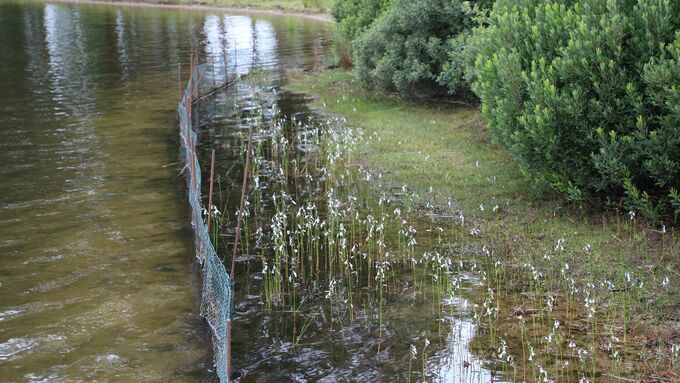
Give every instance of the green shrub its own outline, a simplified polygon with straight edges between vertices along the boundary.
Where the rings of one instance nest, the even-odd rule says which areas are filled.
[[[354,63],[358,78],[364,85],[411,94],[440,92],[444,89],[437,81],[449,52],[449,40],[472,26],[474,21],[471,13],[467,11],[470,2],[455,0],[394,0],[388,10],[354,41]]]
[[[352,43],[355,38],[369,27],[389,6],[391,0],[336,0],[331,11],[332,16],[337,21],[334,29],[333,52],[336,64],[347,69],[352,66]]]
[[[391,0],[336,0],[332,6],[331,14],[337,23],[336,27],[338,32],[348,41],[354,40],[357,36],[368,28],[389,6]]]
[[[680,214],[677,192],[680,186],[680,3],[676,0],[577,0],[556,2],[544,0],[497,0],[489,19],[489,28],[477,30],[470,43],[470,49],[477,54],[472,76],[474,92],[481,98],[482,111],[498,141],[508,146],[521,163],[524,171],[534,180],[564,193],[574,201],[594,196],[627,209],[637,211],[653,219],[671,213]]]
[[[468,42],[472,35],[475,27],[484,26],[488,12],[493,5],[494,0],[481,0],[473,3],[467,2],[463,2],[463,10],[468,16],[471,25],[458,35],[450,39],[448,43],[448,51],[447,58],[443,65],[440,73],[437,78],[437,82],[447,90],[449,94],[458,95],[469,93],[470,87],[470,80],[468,76],[474,63],[476,57],[474,52],[467,48]]]

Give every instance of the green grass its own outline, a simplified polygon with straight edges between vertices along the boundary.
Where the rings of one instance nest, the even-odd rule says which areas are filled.
[[[448,199],[461,208],[466,217],[482,227],[484,242],[494,243],[495,251],[505,253],[507,264],[521,265],[526,262],[557,270],[567,261],[579,282],[598,282],[607,280],[621,285],[627,271],[649,285],[635,294],[639,303],[635,309],[637,319],[657,322],[676,317],[680,307],[676,294],[678,290],[678,257],[680,246],[675,229],[669,228],[667,234],[661,234],[657,227],[647,227],[644,222],[630,220],[625,214],[571,205],[557,196],[533,190],[522,178],[517,164],[505,150],[494,143],[477,108],[444,102],[412,103],[385,94],[363,90],[349,72],[333,70],[306,74],[301,73],[291,74],[289,89],[316,95],[315,106],[333,114],[346,118],[349,125],[379,138],[367,140],[366,152],[362,160],[375,171],[380,171],[397,186],[407,184],[424,195],[431,186],[436,200],[444,204]],[[553,252],[559,238],[564,238],[565,251]],[[660,281],[669,276],[672,285],[661,290]],[[542,256],[549,252],[554,254],[547,261]]]

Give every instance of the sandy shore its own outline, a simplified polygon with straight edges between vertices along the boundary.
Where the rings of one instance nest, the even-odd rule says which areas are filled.
[[[137,2],[129,1],[111,1],[89,0],[47,0],[48,3],[61,3],[84,4],[107,5],[111,5],[129,7],[139,7],[165,9],[170,9],[185,10],[189,9],[205,11],[217,11],[236,14],[257,14],[283,16],[293,16],[328,23],[333,21],[329,14],[320,14],[296,12],[288,12],[284,10],[270,10],[254,8],[224,7],[199,4],[163,4],[141,1]]]

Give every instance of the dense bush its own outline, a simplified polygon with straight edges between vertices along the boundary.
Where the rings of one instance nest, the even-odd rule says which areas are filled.
[[[472,75],[474,82],[473,89],[482,101],[482,111],[496,137],[518,158],[529,177],[565,193],[574,200],[596,196],[656,219],[667,213],[680,213],[680,126],[680,3],[676,0],[577,0],[556,2],[544,0],[497,0],[489,19],[489,28],[478,30],[471,40],[472,48],[478,55]]]
[[[469,39],[472,37],[476,27],[484,26],[488,12],[493,5],[494,0],[482,0],[472,3],[464,2],[463,7],[464,11],[469,17],[471,28],[467,28],[462,32],[449,40],[447,59],[443,64],[442,69],[437,78],[437,82],[445,88],[449,94],[458,95],[468,93],[470,89],[470,79],[468,75],[473,67],[476,56],[476,52],[467,49]]]
[[[336,22],[333,49],[336,63],[343,67],[352,67],[352,43],[358,35],[365,31],[389,6],[391,0],[335,0],[331,13]]]
[[[445,0],[394,0],[389,8],[371,26],[367,31],[359,35],[354,44],[354,65],[359,79],[366,85],[410,94],[428,92],[438,92],[444,89],[437,81],[444,63],[449,56],[450,47],[449,40],[472,27],[475,22],[470,8],[474,1]]]
[[[337,28],[340,33],[350,41],[355,39],[358,35],[369,27],[389,6],[391,0],[335,0],[331,13],[337,24]]]

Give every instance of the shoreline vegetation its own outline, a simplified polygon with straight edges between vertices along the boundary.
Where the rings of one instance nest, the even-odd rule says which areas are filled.
[[[312,104],[321,111],[347,120],[347,126],[361,130],[365,137],[382,137],[365,143],[365,152],[356,157],[363,166],[392,180],[395,187],[406,185],[420,195],[429,197],[420,203],[453,206],[479,229],[456,245],[483,243],[504,265],[503,289],[496,289],[496,298],[508,318],[521,318],[536,309],[524,307],[530,299],[526,294],[548,294],[555,299],[555,307],[564,307],[564,297],[572,296],[575,285],[588,286],[580,291],[597,304],[598,329],[590,332],[610,332],[615,339],[633,339],[637,342],[675,344],[680,340],[680,314],[678,306],[678,254],[680,250],[677,228],[653,225],[639,217],[609,210],[592,211],[592,207],[581,207],[556,194],[537,194],[522,177],[517,164],[506,149],[493,143],[484,118],[477,107],[418,101],[406,101],[391,94],[365,90],[350,72],[334,69],[304,73],[290,73],[287,89],[313,96]],[[657,376],[674,363],[676,356],[663,353],[656,355],[652,352],[644,358],[649,370],[647,376]],[[527,267],[544,281],[539,292],[522,284],[532,283],[526,272]],[[512,320],[498,321],[499,332],[512,333]],[[654,366],[648,363],[656,357],[667,361]],[[475,340],[477,347],[484,350],[484,337]],[[590,323],[581,312],[575,322]],[[666,378],[677,379],[674,373]]]
[[[555,193],[538,194],[522,177],[518,165],[505,148],[494,143],[479,108],[463,104],[446,104],[422,101],[406,101],[391,94],[363,89],[350,72],[340,69],[328,69],[319,71],[289,74],[287,89],[314,97],[312,104],[321,111],[346,119],[348,126],[362,130],[366,134],[381,134],[383,139],[367,143],[366,165],[390,175],[396,185],[406,184],[424,193],[430,189],[439,201],[452,201],[458,207],[485,224],[488,232],[497,232],[510,239],[537,245],[552,239],[580,247],[580,255],[588,254],[579,245],[590,244],[589,249],[600,248],[603,252],[594,260],[604,264],[587,272],[592,277],[620,266],[658,270],[661,262],[669,262],[663,267],[669,275],[680,276],[676,259],[680,249],[677,227],[655,226],[641,218],[610,210],[593,211],[591,206],[580,207]],[[581,257],[574,260],[577,265],[592,262]]]
[[[331,24],[332,18],[328,12],[330,5],[326,6],[326,0],[275,0],[258,2],[252,1],[230,0],[218,0],[211,2],[196,2],[189,0],[149,0],[139,1],[117,0],[49,0],[54,3],[99,5],[164,9],[208,11],[220,11],[238,14],[251,14],[298,17]],[[305,6],[308,2],[310,6]]]

